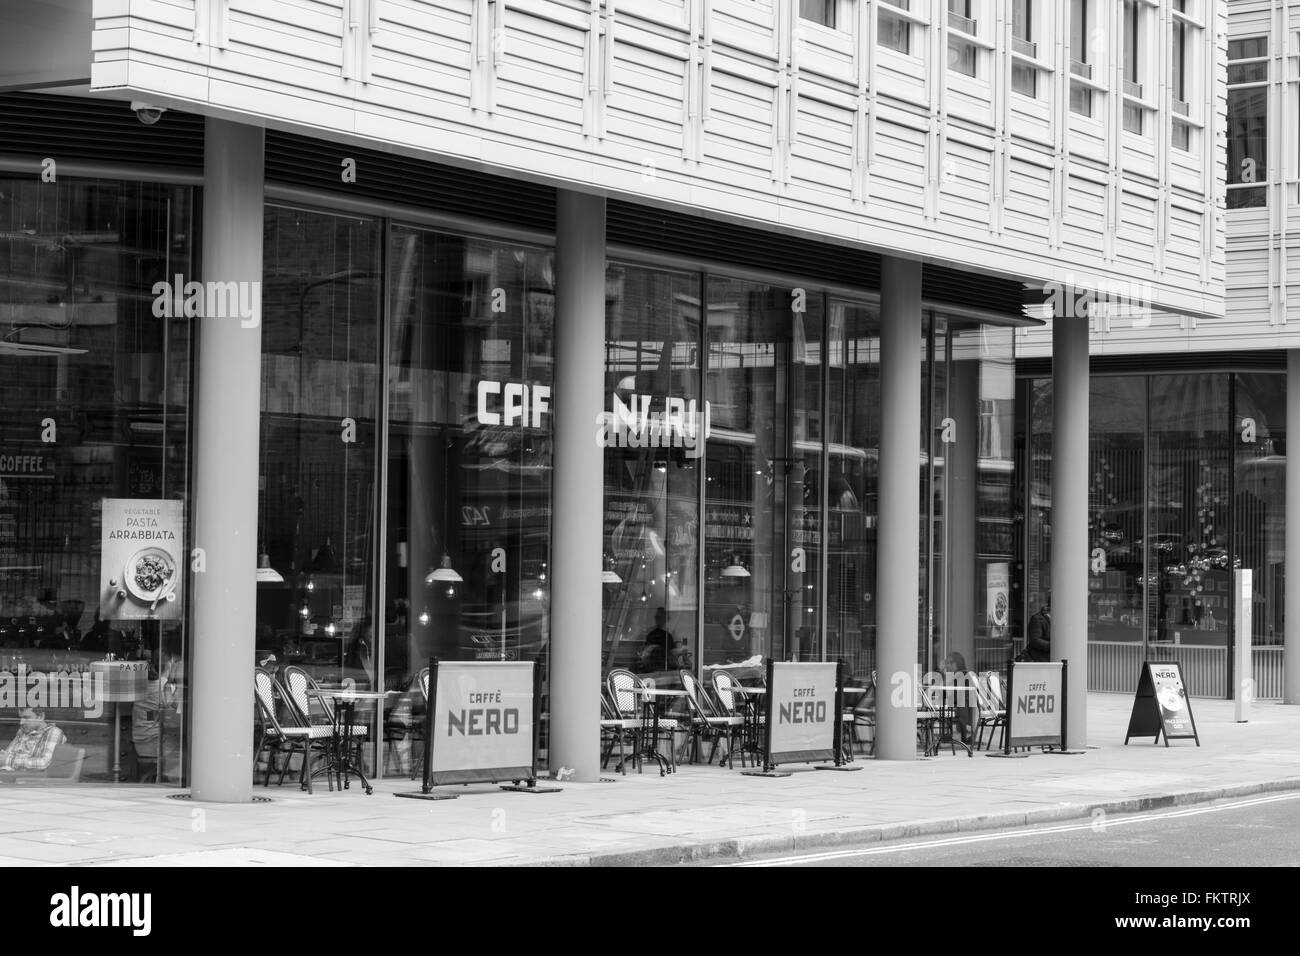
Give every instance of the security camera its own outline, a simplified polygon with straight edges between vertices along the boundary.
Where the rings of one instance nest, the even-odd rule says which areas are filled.
[[[166,110],[166,108],[147,103],[137,101],[131,103],[131,107],[140,122],[151,126],[157,124]]]

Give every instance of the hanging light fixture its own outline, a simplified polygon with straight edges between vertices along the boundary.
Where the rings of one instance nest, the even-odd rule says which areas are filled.
[[[444,583],[452,584],[464,582],[462,576],[452,567],[449,553],[444,552],[440,566],[429,573],[425,579],[425,584]]]
[[[722,577],[733,578],[747,578],[751,576],[750,572],[741,564],[738,555],[733,555],[731,564],[723,568],[720,573]]]
[[[270,565],[269,553],[259,553],[256,571],[256,579],[257,583],[283,583],[284,577]]]

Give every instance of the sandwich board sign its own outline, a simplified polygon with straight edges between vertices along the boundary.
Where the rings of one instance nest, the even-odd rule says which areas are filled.
[[[540,719],[539,666],[536,662],[437,661],[430,661],[428,697],[426,709],[422,791],[396,795],[430,799],[446,799],[452,795],[430,793],[435,785],[510,782],[514,783],[504,789],[531,792],[556,792],[558,788],[537,787],[537,756]]]
[[[1010,754],[1012,747],[1044,746],[1064,749],[1065,733],[1066,662],[1012,662],[1008,666],[1008,695],[1006,711],[1007,728],[1004,738],[1004,754]]]
[[[1171,739],[1194,739],[1199,748],[1199,737],[1196,730],[1189,697],[1185,691],[1179,662],[1165,662],[1145,661],[1142,666],[1125,742],[1134,737],[1152,736],[1154,743],[1158,743],[1162,733],[1167,747]]]
[[[763,706],[766,722],[765,744],[763,749],[764,771],[750,771],[747,775],[774,775],[772,769],[783,762],[839,762],[840,699],[839,665],[835,662],[779,662],[769,659]]]

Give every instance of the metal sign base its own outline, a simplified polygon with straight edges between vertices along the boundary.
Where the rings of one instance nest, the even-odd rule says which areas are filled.
[[[1086,750],[1074,750],[1062,749],[1058,750],[1052,749],[1054,750],[1046,750],[1042,753],[1049,754],[1072,755],[1081,755],[1086,753]]]
[[[747,776],[776,777],[787,777],[793,774],[789,771],[767,770],[742,770],[741,774]]]
[[[398,797],[429,800],[448,800],[457,799],[459,794],[440,793],[408,792],[400,792],[393,794]]]
[[[984,756],[994,758],[1027,758],[1030,756],[1028,753],[1018,752],[1007,753],[999,752],[987,752]]]
[[[817,770],[836,771],[859,771],[863,769],[860,765],[815,765],[813,769]]]
[[[551,793],[562,792],[563,788],[532,785],[501,785],[499,789],[505,791],[527,793]]]

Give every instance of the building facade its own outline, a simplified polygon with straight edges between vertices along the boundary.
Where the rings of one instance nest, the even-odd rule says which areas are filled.
[[[196,2],[46,5],[36,18],[0,3],[5,72],[0,78],[0,305],[6,315],[0,557],[14,708],[39,700],[88,754],[83,778],[183,781],[202,799],[248,799],[253,775],[249,664],[300,664],[320,678],[398,690],[398,702],[371,717],[371,760],[379,772],[407,772],[416,672],[430,659],[543,661],[548,760],[594,779],[599,757],[597,683],[615,665],[671,674],[778,659],[843,660],[852,676],[915,674],[957,650],[980,666],[1001,663],[1021,639],[1032,592],[1053,591],[1056,658],[1092,661],[1097,601],[1089,570],[1097,482],[1089,482],[1089,298],[1135,321],[1119,351],[1163,350],[1170,329],[1225,330],[1224,153],[1227,10],[1209,0],[1024,2],[560,2]],[[915,707],[901,696],[877,715],[879,757],[914,755]],[[1082,681],[1071,685],[1072,739],[1087,734]],[[1225,367],[1222,388],[1239,395],[1253,386]],[[1117,501],[1112,523],[1138,520]]]

